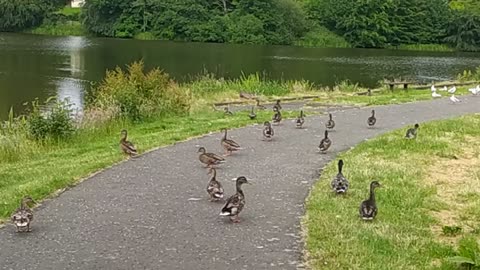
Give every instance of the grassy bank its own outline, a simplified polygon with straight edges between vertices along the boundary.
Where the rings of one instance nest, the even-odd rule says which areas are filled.
[[[351,184],[348,196],[338,197],[331,193],[330,182],[336,171],[336,161],[329,164],[312,190],[306,205],[307,212],[303,222],[306,235],[307,264],[313,269],[459,269],[458,265],[447,259],[456,255],[472,257],[474,252],[480,252],[477,246],[480,230],[480,169],[480,114],[446,121],[439,121],[421,125],[418,140],[404,140],[405,129],[392,132],[361,144],[337,158],[345,160],[344,172]],[[376,220],[372,222],[363,222],[358,216],[358,209],[360,202],[368,197],[368,186],[371,180],[377,180],[384,186],[377,190],[377,203],[380,210]]]
[[[26,31],[28,33],[41,35],[64,36],[85,36],[86,32],[83,26],[80,22],[70,21],[62,24],[58,23],[53,24],[49,23],[43,24],[36,28]]]
[[[403,44],[398,46],[392,47],[389,48],[391,49],[402,50],[419,51],[423,51],[444,52],[451,52],[456,51],[455,49],[447,45],[443,44]]]

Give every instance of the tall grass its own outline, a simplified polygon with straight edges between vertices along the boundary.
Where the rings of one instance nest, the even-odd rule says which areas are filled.
[[[450,46],[443,44],[400,44],[402,45],[391,47],[389,48],[392,49],[404,50],[417,51],[425,51],[444,52],[451,52],[455,51],[455,49],[450,47]]]
[[[295,42],[296,46],[308,47],[331,48],[352,48],[351,44],[347,42],[344,38],[330,31],[322,26],[317,26],[312,30],[308,32],[299,40]]]

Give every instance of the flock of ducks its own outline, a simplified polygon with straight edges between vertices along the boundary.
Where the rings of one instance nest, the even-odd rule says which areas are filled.
[[[451,95],[449,99],[453,104],[461,102],[460,101],[456,96],[455,98],[455,93],[457,89],[455,85],[453,85],[453,87],[449,89],[445,86],[439,90],[442,91],[447,92]],[[431,94],[433,98],[441,98],[442,96],[441,94],[437,93],[437,89],[435,86],[435,84],[432,84],[431,89],[432,94]],[[475,95],[477,95],[479,92],[476,92],[478,90],[479,91],[480,91],[480,86],[477,86],[477,88],[472,89],[469,90]],[[472,92],[473,89],[474,92],[476,93]]]
[[[199,161],[205,165],[209,169],[208,173],[211,177],[208,183],[206,190],[212,202],[223,200],[224,196],[224,190],[222,185],[217,179],[217,173],[214,166],[219,165],[225,162],[225,157],[229,156],[233,153],[242,149],[238,143],[228,137],[227,129],[221,129],[224,133],[220,141],[222,147],[225,151],[224,156],[208,152],[204,146],[198,149],[199,157]],[[251,183],[246,177],[242,176],[235,179],[236,183],[236,193],[228,198],[225,203],[220,212],[220,216],[229,216],[231,221],[235,223],[240,222],[239,215],[245,205],[245,195],[242,189],[242,185]],[[17,232],[31,232],[30,226],[33,219],[33,212],[30,208],[29,204],[35,203],[31,197],[27,196],[22,199],[20,205],[11,216],[11,220],[15,226]],[[378,211],[375,199],[375,189],[381,186],[379,182],[373,181],[370,185],[370,193],[369,198],[360,204],[359,213],[361,218],[365,220],[370,220],[374,219]],[[342,172],[344,161],[339,159],[338,166],[338,172],[331,182],[331,189],[337,194],[346,194],[350,186],[349,182]],[[328,121],[325,124],[326,129],[324,135],[318,147],[320,152],[325,154],[332,144],[332,140],[328,136],[330,131],[334,129],[336,124],[330,112]],[[138,155],[138,152],[134,144],[128,140],[128,134],[127,130],[122,130],[119,145],[123,153],[131,157]],[[282,120],[280,99],[276,103],[273,107],[274,114],[271,121],[278,126]],[[270,121],[264,122],[263,135],[264,140],[272,140],[274,135],[274,130]],[[408,139],[416,139],[419,125],[415,124],[413,128],[408,129],[405,137]],[[302,128],[305,122],[303,109],[295,120],[296,128]],[[367,120],[368,127],[373,127],[377,122],[374,109]],[[255,119],[256,115],[253,108],[248,118]],[[234,114],[226,107],[225,112],[226,115]],[[265,106],[259,104],[257,99],[257,108],[265,109]],[[476,87],[480,90],[480,85]]]

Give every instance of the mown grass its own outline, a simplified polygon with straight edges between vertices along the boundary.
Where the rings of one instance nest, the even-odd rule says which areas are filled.
[[[125,159],[119,148],[119,131],[125,127],[129,132],[129,139],[136,144],[140,152],[144,152],[153,148],[167,145],[226,127],[228,128],[239,127],[255,123],[260,123],[271,118],[272,113],[268,111],[257,111],[257,120],[253,121],[249,119],[248,112],[240,112],[230,116],[225,116],[223,112],[201,111],[190,116],[180,117],[174,117],[150,120],[135,124],[117,121],[101,128],[79,130],[74,137],[66,141],[42,145],[38,144],[31,148],[28,155],[23,155],[14,161],[0,160],[0,219],[8,217],[13,210],[17,207],[20,199],[27,194],[38,200],[47,197],[56,191],[75,184],[82,178],[92,173]],[[294,113],[284,112],[285,117],[293,117]]]
[[[439,185],[432,181],[431,176],[432,171],[448,171],[454,168],[448,162],[466,156],[474,159],[480,165],[480,143],[473,143],[480,138],[480,114],[445,121],[438,121],[420,125],[418,140],[408,140],[404,139],[406,129],[400,129],[361,144],[353,149],[337,156],[345,161],[344,173],[351,183],[347,196],[335,196],[330,190],[330,181],[337,171],[336,160],[326,167],[320,179],[313,188],[307,200],[303,225],[306,235],[306,254],[308,265],[313,269],[458,269],[458,265],[448,262],[447,258],[456,255],[455,240],[452,245],[442,238],[447,237],[435,233],[434,227],[442,226],[444,221],[434,214],[451,209],[458,219],[459,224],[452,224],[462,228],[460,237],[478,237],[480,203],[471,203],[460,211],[441,196]],[[374,222],[365,222],[358,217],[358,209],[360,202],[368,197],[368,185],[373,180],[379,181],[384,187],[377,189],[377,203],[380,212]],[[454,191],[461,189],[477,188],[476,178],[471,177],[465,187],[447,184]],[[439,160],[447,161],[444,166],[436,167]],[[451,174],[451,181],[458,175]],[[476,154],[471,155],[472,148]],[[475,172],[479,171],[475,168],[471,168]]]

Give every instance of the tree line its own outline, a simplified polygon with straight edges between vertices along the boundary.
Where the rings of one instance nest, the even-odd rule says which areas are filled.
[[[404,44],[448,44],[460,50],[478,50],[480,46],[480,1],[474,0],[133,0],[87,0],[82,13],[82,22],[89,33],[100,36],[128,38],[147,33],[154,39],[206,42],[222,42],[256,44],[273,44],[290,45],[320,28],[329,30],[342,37],[354,47],[364,47],[379,48],[396,46]],[[62,0],[0,0],[0,31],[16,31],[37,26],[54,8],[66,3]]]

